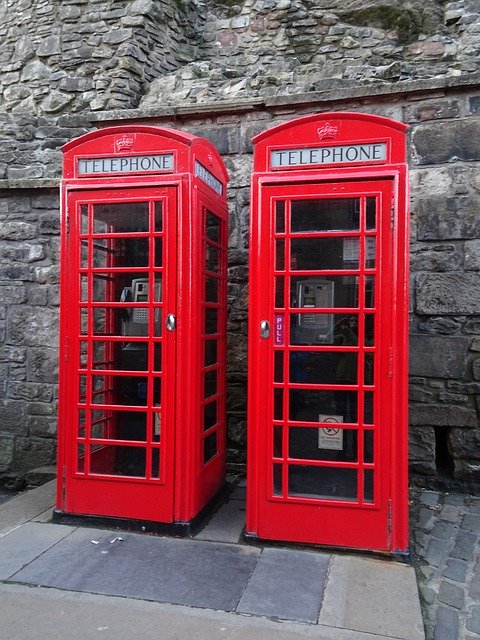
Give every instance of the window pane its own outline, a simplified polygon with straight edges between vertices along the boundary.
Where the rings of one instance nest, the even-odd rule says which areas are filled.
[[[297,421],[320,422],[331,422],[333,418],[334,422],[357,423],[357,393],[354,391],[332,391],[302,390],[289,390],[289,419]]]
[[[275,209],[276,225],[276,233],[285,233],[285,201],[277,201]]]
[[[207,436],[204,441],[204,463],[208,462],[211,459],[216,455],[217,451],[217,432],[215,431]]]
[[[207,211],[206,222],[206,234],[209,239],[215,242],[220,243],[220,236],[221,220],[216,216],[210,212]]]
[[[357,374],[358,354],[355,352],[323,352],[293,351],[289,353],[290,371],[290,382],[294,383],[317,384],[357,384]]]
[[[354,276],[333,276],[329,278],[312,278],[307,276],[305,277],[297,277],[291,278],[291,287],[290,294],[292,307],[309,308],[319,308],[358,307],[358,277]]]
[[[357,431],[352,429],[346,429],[338,428],[338,424],[317,429],[306,427],[291,427],[289,431],[289,457],[307,460],[314,460],[351,462],[357,460]]]
[[[292,238],[291,243],[291,270],[333,270],[358,269],[358,238],[354,237],[350,237],[342,238],[338,237],[328,238],[315,238]]]
[[[356,198],[344,199],[301,200],[291,202],[291,229],[292,233],[301,232],[306,232],[337,231],[342,230],[347,231],[359,229],[359,223],[360,201]]]
[[[94,218],[94,233],[98,234],[107,233],[116,233],[145,232],[149,230],[148,209],[148,202],[131,202],[129,203],[106,203],[96,204],[93,206]]]
[[[353,314],[349,315],[339,314],[309,313],[302,314],[292,314],[290,324],[290,344],[295,345],[312,345],[333,344],[347,346],[358,346],[358,316]]]
[[[217,424],[217,400],[209,403],[204,406],[204,429],[205,431]]]
[[[94,474],[123,476],[140,477],[145,477],[146,473],[146,450],[142,447],[137,447],[114,445],[103,445],[100,449],[94,450],[92,446],[90,449],[91,453],[90,471]]]
[[[288,495],[294,497],[301,497],[323,499],[357,501],[357,469],[315,467],[300,465],[290,465],[288,479]]]

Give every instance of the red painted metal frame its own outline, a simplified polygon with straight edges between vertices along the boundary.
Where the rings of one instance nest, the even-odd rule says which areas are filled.
[[[65,513],[146,520],[157,522],[189,522],[224,484],[225,448],[225,413],[226,251],[228,216],[226,202],[227,173],[218,153],[209,141],[178,131],[145,126],[112,127],[87,134],[64,146],[64,177],[62,185],[61,288],[58,475],[57,510]],[[79,347],[78,320],[80,267],[78,250],[79,240],[75,206],[82,202],[101,203],[130,201],[163,201],[166,225],[160,235],[165,239],[163,273],[166,297],[158,307],[163,309],[162,322],[167,314],[176,313],[177,328],[175,332],[162,331],[163,353],[162,375],[164,379],[165,424],[161,425],[164,468],[159,480],[127,476],[90,475],[77,472],[76,467]],[[202,268],[205,247],[204,230],[206,207],[222,221],[219,312],[223,317],[219,326],[219,357],[218,396],[219,400],[217,453],[206,465],[201,458],[204,434],[202,420],[202,352],[201,319],[205,307]],[[173,153],[175,160],[174,169],[163,173],[107,174],[96,176],[79,176],[76,171],[78,158],[115,157]],[[221,187],[221,195],[197,175],[195,169],[197,160],[216,179]],[[85,307],[118,308],[122,303],[104,304],[89,302]],[[152,272],[152,268],[133,267],[134,272]],[[153,319],[153,305],[145,303]],[[136,372],[121,371],[120,375],[127,376]]]
[[[387,119],[364,114],[329,113],[310,116],[282,124],[256,137],[252,191],[252,218],[250,240],[249,382],[248,434],[247,532],[259,538],[283,540],[401,553],[408,548],[407,387],[408,303],[408,191],[405,158],[405,125]],[[366,466],[380,471],[381,484],[375,488],[375,505],[274,496],[272,490],[273,377],[273,337],[267,340],[260,338],[259,327],[261,320],[268,320],[274,327],[274,230],[273,201],[309,198],[354,197],[375,196],[381,200],[382,226],[377,229],[382,241],[376,251],[382,261],[377,267],[377,274],[382,276],[381,304],[376,304],[376,382],[381,392],[375,395],[375,428],[382,424],[382,438],[376,436],[374,464]],[[380,165],[365,163],[338,166],[272,169],[269,165],[270,152],[274,149],[318,147],[328,145],[360,144],[372,140],[386,142],[388,159]],[[353,468],[360,465],[334,462],[336,467]],[[284,457],[284,493],[288,460]],[[320,138],[326,130],[332,135],[326,140]],[[284,387],[296,386],[285,381]],[[349,234],[333,233],[341,237]]]

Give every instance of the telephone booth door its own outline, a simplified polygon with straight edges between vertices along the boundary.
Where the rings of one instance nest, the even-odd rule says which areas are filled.
[[[67,145],[63,193],[59,447],[59,472],[56,514],[136,520],[145,523],[178,523],[176,533],[193,520],[224,483],[225,435],[226,232],[225,175],[220,159],[209,143],[183,133],[149,127],[121,127],[95,132]]]
[[[262,538],[385,551],[402,551],[407,547],[406,439],[406,241],[404,168],[390,161],[403,152],[398,128],[383,119],[351,114],[329,114],[298,120],[256,137],[256,170],[253,187],[250,331],[249,376],[249,459],[247,519],[247,534]],[[353,158],[361,143],[366,151],[374,139],[391,166],[367,163],[338,167],[340,158]],[[327,125],[338,132],[334,140],[322,141],[317,132]],[[328,157],[326,150],[335,163],[305,162]],[[390,145],[401,144],[400,149],[391,150]]]

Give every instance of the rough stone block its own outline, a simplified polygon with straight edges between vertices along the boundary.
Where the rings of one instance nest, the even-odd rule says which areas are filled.
[[[453,427],[475,427],[477,424],[476,412],[473,408],[447,405],[421,404],[417,405],[411,404],[410,407],[409,419],[411,425],[419,426],[423,425]]]
[[[8,333],[12,343],[22,345],[43,347],[52,344],[52,336],[56,336],[58,329],[58,313],[56,309],[51,309],[44,307],[15,307],[10,307],[9,314]]]
[[[29,434],[33,436],[45,438],[51,438],[55,436],[57,432],[57,422],[55,418],[51,416],[46,417],[44,416],[33,416],[28,419]]]
[[[465,271],[480,271],[480,240],[472,240],[465,242],[464,246],[465,260]],[[479,217],[480,215],[480,209],[479,211]]]
[[[426,271],[430,272],[447,271],[451,271],[460,267],[463,261],[462,254],[456,246],[449,244],[436,245],[432,246],[430,244],[426,245],[413,246],[410,255],[410,264],[413,272]]]
[[[428,475],[436,472],[435,461],[435,439],[433,427],[420,427],[411,426],[409,429],[409,461],[411,472]]]
[[[442,273],[416,277],[416,313],[427,315],[475,315],[480,314],[480,278],[474,274]]]
[[[37,467],[53,465],[56,461],[56,448],[54,440],[50,438],[48,439],[25,438],[21,437],[16,439],[13,467],[19,472],[25,472]]]
[[[412,141],[415,160],[419,164],[437,164],[450,161],[463,160],[467,161],[480,160],[480,137],[478,136],[479,124],[478,118],[472,118],[467,120],[437,122],[433,124],[416,126],[413,131]]]
[[[416,212],[418,228],[418,239],[423,240],[445,240],[479,238],[480,232],[480,200],[479,196],[462,195],[454,196],[450,195],[441,197],[434,196],[418,200],[416,207]]]
[[[29,381],[43,383],[57,383],[58,379],[58,350],[45,347],[43,348],[29,348],[27,356],[27,377]]]
[[[412,334],[410,338],[410,362],[409,369],[410,375],[440,378],[462,378],[465,372],[467,355],[470,342],[469,338],[445,336],[440,337],[418,334]]]
[[[28,431],[25,406],[23,402],[15,400],[6,399],[0,401],[0,429],[5,432],[13,433],[17,435],[26,435]]]
[[[0,438],[0,473],[4,472],[10,469],[12,466],[14,454],[14,450],[15,440],[13,436],[5,436],[1,435]]]

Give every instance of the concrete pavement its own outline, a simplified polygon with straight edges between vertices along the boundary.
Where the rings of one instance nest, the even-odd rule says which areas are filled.
[[[238,542],[243,524],[244,496],[240,486],[195,539],[180,539],[49,523],[53,505],[54,483],[50,483],[21,494],[0,506],[0,640],[81,639],[204,640],[299,640],[306,637],[324,640],[378,640],[382,638],[421,640],[425,638],[414,570],[410,567],[393,561],[327,553],[306,549],[247,546]]]

